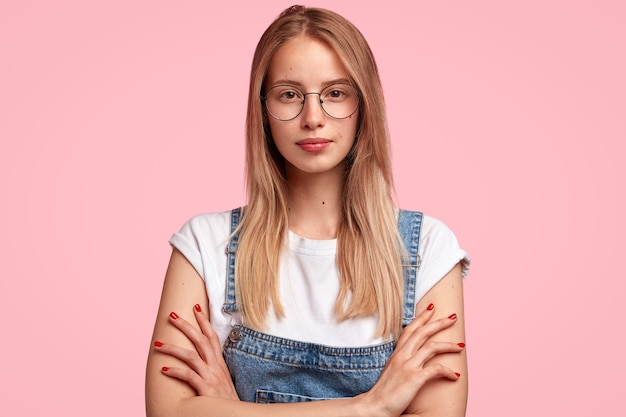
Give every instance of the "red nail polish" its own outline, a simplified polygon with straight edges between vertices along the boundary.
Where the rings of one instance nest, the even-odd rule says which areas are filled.
[[[163,366],[162,369],[162,371],[167,372],[169,369],[169,367]]]
[[[449,316],[447,317],[452,320],[453,320],[457,318],[457,316],[454,312],[454,314],[452,314]]]
[[[461,375],[460,373],[456,372],[455,371],[455,375],[458,377],[462,376]]]
[[[202,310],[201,311],[201,306],[198,304],[197,303],[194,307],[197,312],[201,312]]]
[[[155,341],[154,344],[154,346],[159,347],[163,346],[163,343],[159,341]]]
[[[171,312],[170,315],[171,318],[174,319],[178,319],[179,317],[175,312]]]
[[[461,342],[457,344],[459,347],[463,348],[465,347],[465,343]]]
[[[434,303],[433,305],[432,303],[428,305],[427,308],[428,311],[432,311],[434,308]]]

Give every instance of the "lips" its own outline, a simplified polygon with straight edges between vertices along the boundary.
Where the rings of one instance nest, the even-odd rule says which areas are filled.
[[[328,139],[320,138],[306,138],[295,143],[302,149],[307,152],[319,152],[326,148],[332,141]]]
[[[301,145],[318,144],[328,143],[332,141],[331,140],[322,138],[307,138],[296,142],[297,145]]]

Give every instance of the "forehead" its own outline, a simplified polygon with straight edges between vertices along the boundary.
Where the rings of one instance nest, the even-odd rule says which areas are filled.
[[[344,80],[350,79],[339,57],[335,51],[325,43],[319,40],[301,36],[285,42],[275,53],[270,62],[266,79],[266,85],[270,87],[277,84],[287,82],[299,84],[306,88],[317,88],[331,81]]]

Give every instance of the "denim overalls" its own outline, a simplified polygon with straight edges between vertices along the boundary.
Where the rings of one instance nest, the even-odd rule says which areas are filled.
[[[290,340],[258,332],[240,325],[235,325],[224,345],[224,356],[240,400],[249,402],[266,403],[298,402],[355,396],[369,390],[378,379],[395,346],[395,341],[372,346],[341,348]],[[414,317],[416,279],[420,261],[418,251],[422,213],[400,210],[398,224],[400,233],[408,254],[409,265],[404,266],[405,287],[403,306],[403,326],[408,325]],[[235,295],[234,266],[238,235],[234,235],[226,249],[227,255],[228,279],[226,287],[226,301],[222,310],[229,313],[237,311]],[[237,227],[241,213],[241,208],[232,210],[231,233]]]

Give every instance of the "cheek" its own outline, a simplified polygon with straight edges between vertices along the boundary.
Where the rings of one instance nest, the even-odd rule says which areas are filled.
[[[281,133],[281,129],[279,124],[278,126],[275,120],[269,120],[268,126],[272,139],[276,140],[276,139],[280,137]]]
[[[294,137],[293,128],[289,122],[283,122],[274,120],[269,122],[269,127],[271,135],[271,139],[275,146],[279,151],[281,153],[287,149],[290,142],[290,139]]]
[[[358,116],[354,115],[348,119],[350,123],[350,127],[349,130],[351,138],[354,139],[358,130]]]
[[[358,111],[348,119],[352,122],[352,131],[354,132],[354,136],[356,136],[356,132],[358,131],[359,127],[359,120],[360,120],[359,116],[359,112]]]

